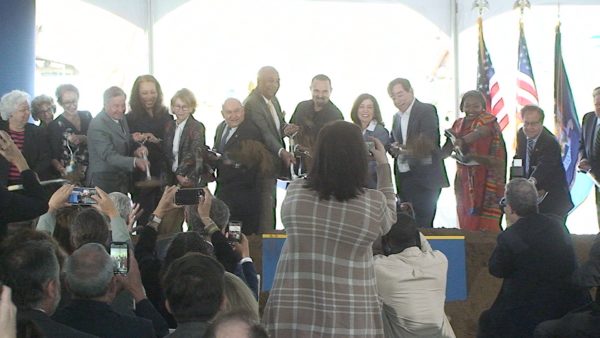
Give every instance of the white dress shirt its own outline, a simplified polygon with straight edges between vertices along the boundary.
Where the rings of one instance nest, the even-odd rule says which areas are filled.
[[[185,126],[189,118],[189,117],[182,121],[183,122],[177,124],[177,121],[176,124],[176,128],[174,136],[172,151],[174,159],[174,161],[172,167],[172,172],[176,172],[177,170],[179,161],[178,160],[179,147],[182,133]]]
[[[406,110],[403,112],[398,110],[397,114],[399,117],[403,145],[407,145],[408,132],[408,128],[410,117],[411,112],[415,101],[415,98],[413,100]],[[410,168],[407,162],[399,160],[397,163],[397,167],[400,173],[409,172]]]

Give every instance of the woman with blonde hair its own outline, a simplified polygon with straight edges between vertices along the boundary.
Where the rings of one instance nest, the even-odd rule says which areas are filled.
[[[224,292],[227,300],[223,312],[226,312],[239,309],[244,309],[247,313],[252,315],[252,319],[258,322],[260,320],[258,303],[252,292],[245,282],[241,280],[238,276],[229,272],[225,272],[225,279]]]

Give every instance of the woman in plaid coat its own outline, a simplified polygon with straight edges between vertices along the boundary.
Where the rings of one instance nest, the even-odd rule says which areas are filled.
[[[359,127],[345,121],[336,121],[325,126],[319,134],[316,147],[315,161],[307,180],[296,180],[290,184],[282,208],[282,221],[286,228],[287,238],[278,263],[275,279],[263,316],[263,321],[272,337],[383,337],[383,327],[372,261],[372,245],[378,236],[387,233],[396,219],[395,199],[391,178],[391,173],[384,147],[378,139],[372,139],[376,146],[371,152],[377,163],[378,190],[365,189],[367,172],[368,154]]]

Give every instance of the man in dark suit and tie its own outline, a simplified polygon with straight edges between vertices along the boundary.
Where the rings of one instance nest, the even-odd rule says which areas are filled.
[[[230,212],[230,219],[242,221],[242,232],[247,235],[258,232],[260,209],[260,183],[261,173],[259,169],[261,160],[272,161],[270,154],[263,145],[261,133],[251,120],[245,118],[245,111],[240,101],[229,97],[222,105],[222,113],[224,121],[217,127],[214,144],[215,149],[223,155],[217,167],[217,181],[216,196],[228,205]]]
[[[294,156],[285,150],[284,136],[293,134],[298,131],[298,126],[291,124],[286,124],[282,110],[276,95],[280,85],[280,79],[277,70],[269,65],[259,69],[257,80],[257,87],[249,95],[244,102],[244,106],[247,116],[259,129],[263,136],[263,141],[267,149],[271,152],[274,159],[273,176],[261,180],[261,213],[259,220],[262,233],[274,230],[276,198],[275,193],[276,178],[282,176],[287,177],[290,164],[295,163]]]
[[[521,110],[521,115],[523,122],[523,126],[517,133],[517,146],[515,158],[521,159],[525,174],[525,178],[531,178],[535,180],[537,190],[542,195],[546,192],[548,193],[539,206],[539,213],[553,214],[564,220],[573,206],[562,160],[560,146],[554,135],[543,126],[544,114],[543,110],[535,105],[526,105]]]
[[[150,163],[141,157],[148,152],[145,146],[141,146],[134,150],[136,145],[129,131],[126,119],[123,118],[126,108],[126,93],[118,87],[110,87],[104,93],[104,109],[91,121],[88,131],[89,166],[87,173],[87,181],[89,186],[96,186],[108,193],[117,191],[124,193],[128,193],[130,182],[130,175],[135,167],[144,172]],[[132,152],[135,157],[131,157]]]
[[[391,134],[392,146],[389,150],[395,158],[394,170],[398,195],[403,202],[411,202],[414,210],[417,223],[419,227],[432,227],[436,211],[437,203],[442,187],[448,187],[449,185],[445,167],[441,156],[439,122],[435,106],[421,102],[415,99],[413,89],[408,79],[398,78],[390,82],[388,86],[388,93],[399,111],[394,116]]]
[[[579,158],[578,169],[582,171],[590,173],[596,184],[596,203],[598,220],[600,223],[600,193],[598,189],[598,184],[600,177],[600,122],[600,87],[598,87],[593,90],[593,95],[595,110],[584,115],[582,122],[582,130],[579,149]]]

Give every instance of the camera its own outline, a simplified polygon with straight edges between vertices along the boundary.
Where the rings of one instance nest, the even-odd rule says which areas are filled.
[[[96,189],[92,188],[79,187],[75,187],[72,191],[68,198],[68,203],[74,205],[89,205],[96,204],[96,201],[90,196],[97,195]]]
[[[129,248],[127,242],[112,242],[110,246],[110,255],[113,261],[113,270],[114,274],[126,275],[129,270]]]

